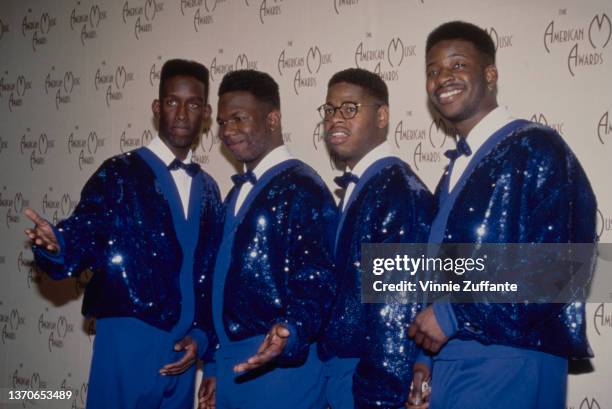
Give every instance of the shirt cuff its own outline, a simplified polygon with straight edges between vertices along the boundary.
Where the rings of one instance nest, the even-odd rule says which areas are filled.
[[[458,324],[451,304],[447,302],[434,302],[432,305],[435,317],[440,327],[444,333],[450,339],[457,331]]]
[[[415,363],[416,364],[421,364],[427,366],[430,370],[431,372],[432,364],[432,360],[431,356],[426,353],[422,350],[420,350],[420,351],[416,358]]]
[[[36,245],[32,245],[32,250],[35,256],[44,258],[53,263],[60,264],[64,264],[65,252],[65,241],[62,233],[59,228],[50,223],[49,223],[58,242],[59,248],[59,252],[49,252],[46,248]]]

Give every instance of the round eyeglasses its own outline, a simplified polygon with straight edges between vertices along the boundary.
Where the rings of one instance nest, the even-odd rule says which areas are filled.
[[[317,108],[317,110],[321,116],[322,119],[327,121],[332,119],[337,111],[339,111],[343,119],[347,120],[355,117],[359,111],[360,107],[365,106],[374,106],[379,107],[383,105],[379,104],[369,104],[349,102],[345,102],[338,106],[334,106],[330,104],[324,104]]]

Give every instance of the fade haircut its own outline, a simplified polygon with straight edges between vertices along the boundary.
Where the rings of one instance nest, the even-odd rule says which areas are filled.
[[[329,88],[336,84],[343,82],[359,86],[365,90],[367,94],[374,98],[381,104],[388,105],[389,103],[388,89],[386,84],[381,77],[367,70],[359,68],[349,68],[335,73],[328,82],[328,88]]]
[[[159,98],[161,99],[163,96],[165,82],[170,78],[176,76],[186,76],[193,77],[204,85],[205,89],[204,102],[208,103],[209,85],[209,71],[205,66],[197,62],[183,59],[172,59],[165,62],[162,67],[161,70],[159,86]]]
[[[269,74],[250,69],[238,70],[227,73],[223,78],[219,87],[218,94],[219,97],[230,92],[247,92],[254,96],[256,100],[267,105],[272,109],[276,109],[280,110],[280,101],[279,86]]]
[[[426,54],[438,43],[445,40],[463,40],[472,43],[484,58],[487,65],[495,64],[495,53],[496,55],[495,45],[489,34],[481,28],[473,24],[461,21],[450,21],[439,26],[430,33],[426,42]]]

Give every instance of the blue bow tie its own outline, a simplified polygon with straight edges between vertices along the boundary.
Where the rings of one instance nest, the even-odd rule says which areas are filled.
[[[472,153],[471,149],[467,143],[465,138],[459,138],[456,145],[456,149],[452,149],[445,151],[444,155],[452,161],[456,160],[459,157],[464,155],[469,157]]]
[[[185,171],[190,177],[194,177],[200,170],[200,166],[198,164],[191,162],[193,163],[186,164],[181,161],[180,160],[175,158],[168,166],[167,169],[171,171],[179,169],[179,168],[185,170]]]
[[[344,172],[342,176],[338,176],[334,178],[334,181],[340,188],[345,189],[347,188],[350,182],[357,184],[359,180],[359,177],[354,174],[350,172]]]
[[[232,175],[231,178],[236,187],[241,187],[244,183],[249,182],[253,185],[255,185],[257,181],[257,179],[253,171],[248,170],[245,173]]]

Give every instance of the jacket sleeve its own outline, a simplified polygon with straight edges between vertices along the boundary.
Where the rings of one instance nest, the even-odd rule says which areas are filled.
[[[333,275],[333,245],[337,220],[337,210],[330,193],[322,188],[310,188],[303,186],[292,200],[287,229],[288,248],[285,261],[286,296],[287,304],[283,315],[270,324],[283,324],[291,331],[288,343],[278,360],[279,364],[286,365],[302,361],[306,358],[310,344],[314,341],[321,328],[323,315],[329,309],[335,293],[335,279]]]
[[[192,331],[200,334],[200,339],[205,338],[205,344],[198,347],[198,356],[206,362],[212,362],[218,343],[212,319],[212,276],[214,272],[216,258],[221,239],[224,220],[224,210],[218,187],[212,178],[206,175],[206,182],[203,197],[204,202],[200,235],[203,242],[199,258],[196,262],[196,267],[199,271],[195,271],[196,306]]]
[[[564,155],[537,155],[529,164],[526,171],[531,177],[526,178],[521,190],[524,195],[522,217],[511,223],[520,223],[520,239],[516,242],[531,243],[594,243],[596,239],[596,201],[587,178],[573,154],[567,151]],[[514,346],[539,348],[545,337],[559,336],[549,328],[563,328],[565,314],[579,314],[584,303],[567,301],[558,303],[452,304],[454,319],[453,335],[463,339],[474,339],[486,344],[495,343]],[[549,253],[543,252],[541,259],[530,259],[527,267],[511,266],[522,274],[514,279],[537,295],[542,280],[549,282],[570,283],[574,289],[584,289],[592,272],[594,253],[582,254],[581,262],[589,270],[576,276],[575,266],[570,263],[560,263],[550,257]],[[562,344],[562,339],[558,338],[547,344]],[[509,269],[508,263],[499,263],[501,269]],[[585,283],[571,282],[578,276]]]
[[[410,386],[412,381],[413,367],[419,351],[414,341],[407,336],[407,330],[414,318],[423,307],[419,304],[407,303],[399,300],[391,300],[385,304],[364,304],[364,319],[367,330],[366,349],[359,361],[353,380],[353,390],[356,408],[370,408],[374,407],[397,408],[402,407],[407,399]],[[434,204],[432,195],[423,185],[415,182],[412,186],[421,186],[421,189],[393,188],[394,194],[389,194],[389,204],[382,214],[372,218],[386,221],[384,225],[373,238],[373,242],[386,243],[410,242],[419,243],[427,242]],[[401,202],[394,199],[401,196]]]
[[[54,226],[54,231],[60,244],[60,251],[56,253],[51,253],[38,246],[32,247],[36,263],[40,269],[54,279],[61,279],[69,277],[77,277],[84,269],[92,267],[100,256],[107,241],[108,232],[112,227],[112,205],[109,197],[111,172],[105,162],[87,182],[82,190],[80,200],[71,216]],[[112,187],[120,190],[122,186],[118,185]],[[118,258],[117,263],[122,262]]]

